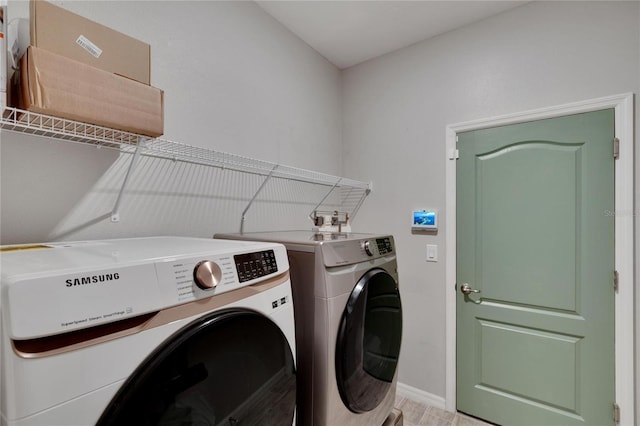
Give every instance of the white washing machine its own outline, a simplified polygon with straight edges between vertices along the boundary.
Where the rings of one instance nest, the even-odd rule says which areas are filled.
[[[289,258],[295,310],[298,377],[298,424],[304,426],[343,426],[352,425],[381,426],[392,411],[395,400],[398,361],[402,334],[402,313],[398,282],[396,253],[393,236],[349,233],[323,233],[304,231],[284,231],[215,235],[219,238],[280,242],[286,246]]]
[[[0,423],[4,425],[119,425],[194,424],[291,425],[295,420],[296,383],[294,318],[286,249],[280,244],[170,237],[144,238],[1,247],[1,332]]]

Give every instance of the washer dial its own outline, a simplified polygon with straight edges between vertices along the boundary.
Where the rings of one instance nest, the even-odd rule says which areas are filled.
[[[213,261],[208,260],[206,261],[201,261],[195,266],[193,275],[196,285],[203,290],[209,290],[215,288],[222,278],[222,273],[220,267]]]

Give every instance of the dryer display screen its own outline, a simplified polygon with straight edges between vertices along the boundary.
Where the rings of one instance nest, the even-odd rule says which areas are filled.
[[[376,239],[376,241],[380,255],[384,255],[392,252],[393,250],[390,238],[384,238],[380,239]]]
[[[265,276],[274,273],[278,271],[274,250],[266,250],[266,251],[235,255],[234,259],[238,276],[240,282],[244,282]]]

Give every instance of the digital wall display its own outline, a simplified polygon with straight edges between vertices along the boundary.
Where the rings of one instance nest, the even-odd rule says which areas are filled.
[[[417,230],[433,230],[437,229],[437,211],[433,210],[420,210],[418,211],[413,211],[412,216],[412,229]]]

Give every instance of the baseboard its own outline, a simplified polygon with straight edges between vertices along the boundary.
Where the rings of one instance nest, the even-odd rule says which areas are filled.
[[[423,403],[430,406],[444,410],[445,410],[445,400],[444,398],[430,393],[405,384],[398,382],[397,385],[396,394],[399,396],[408,398],[417,402]]]

